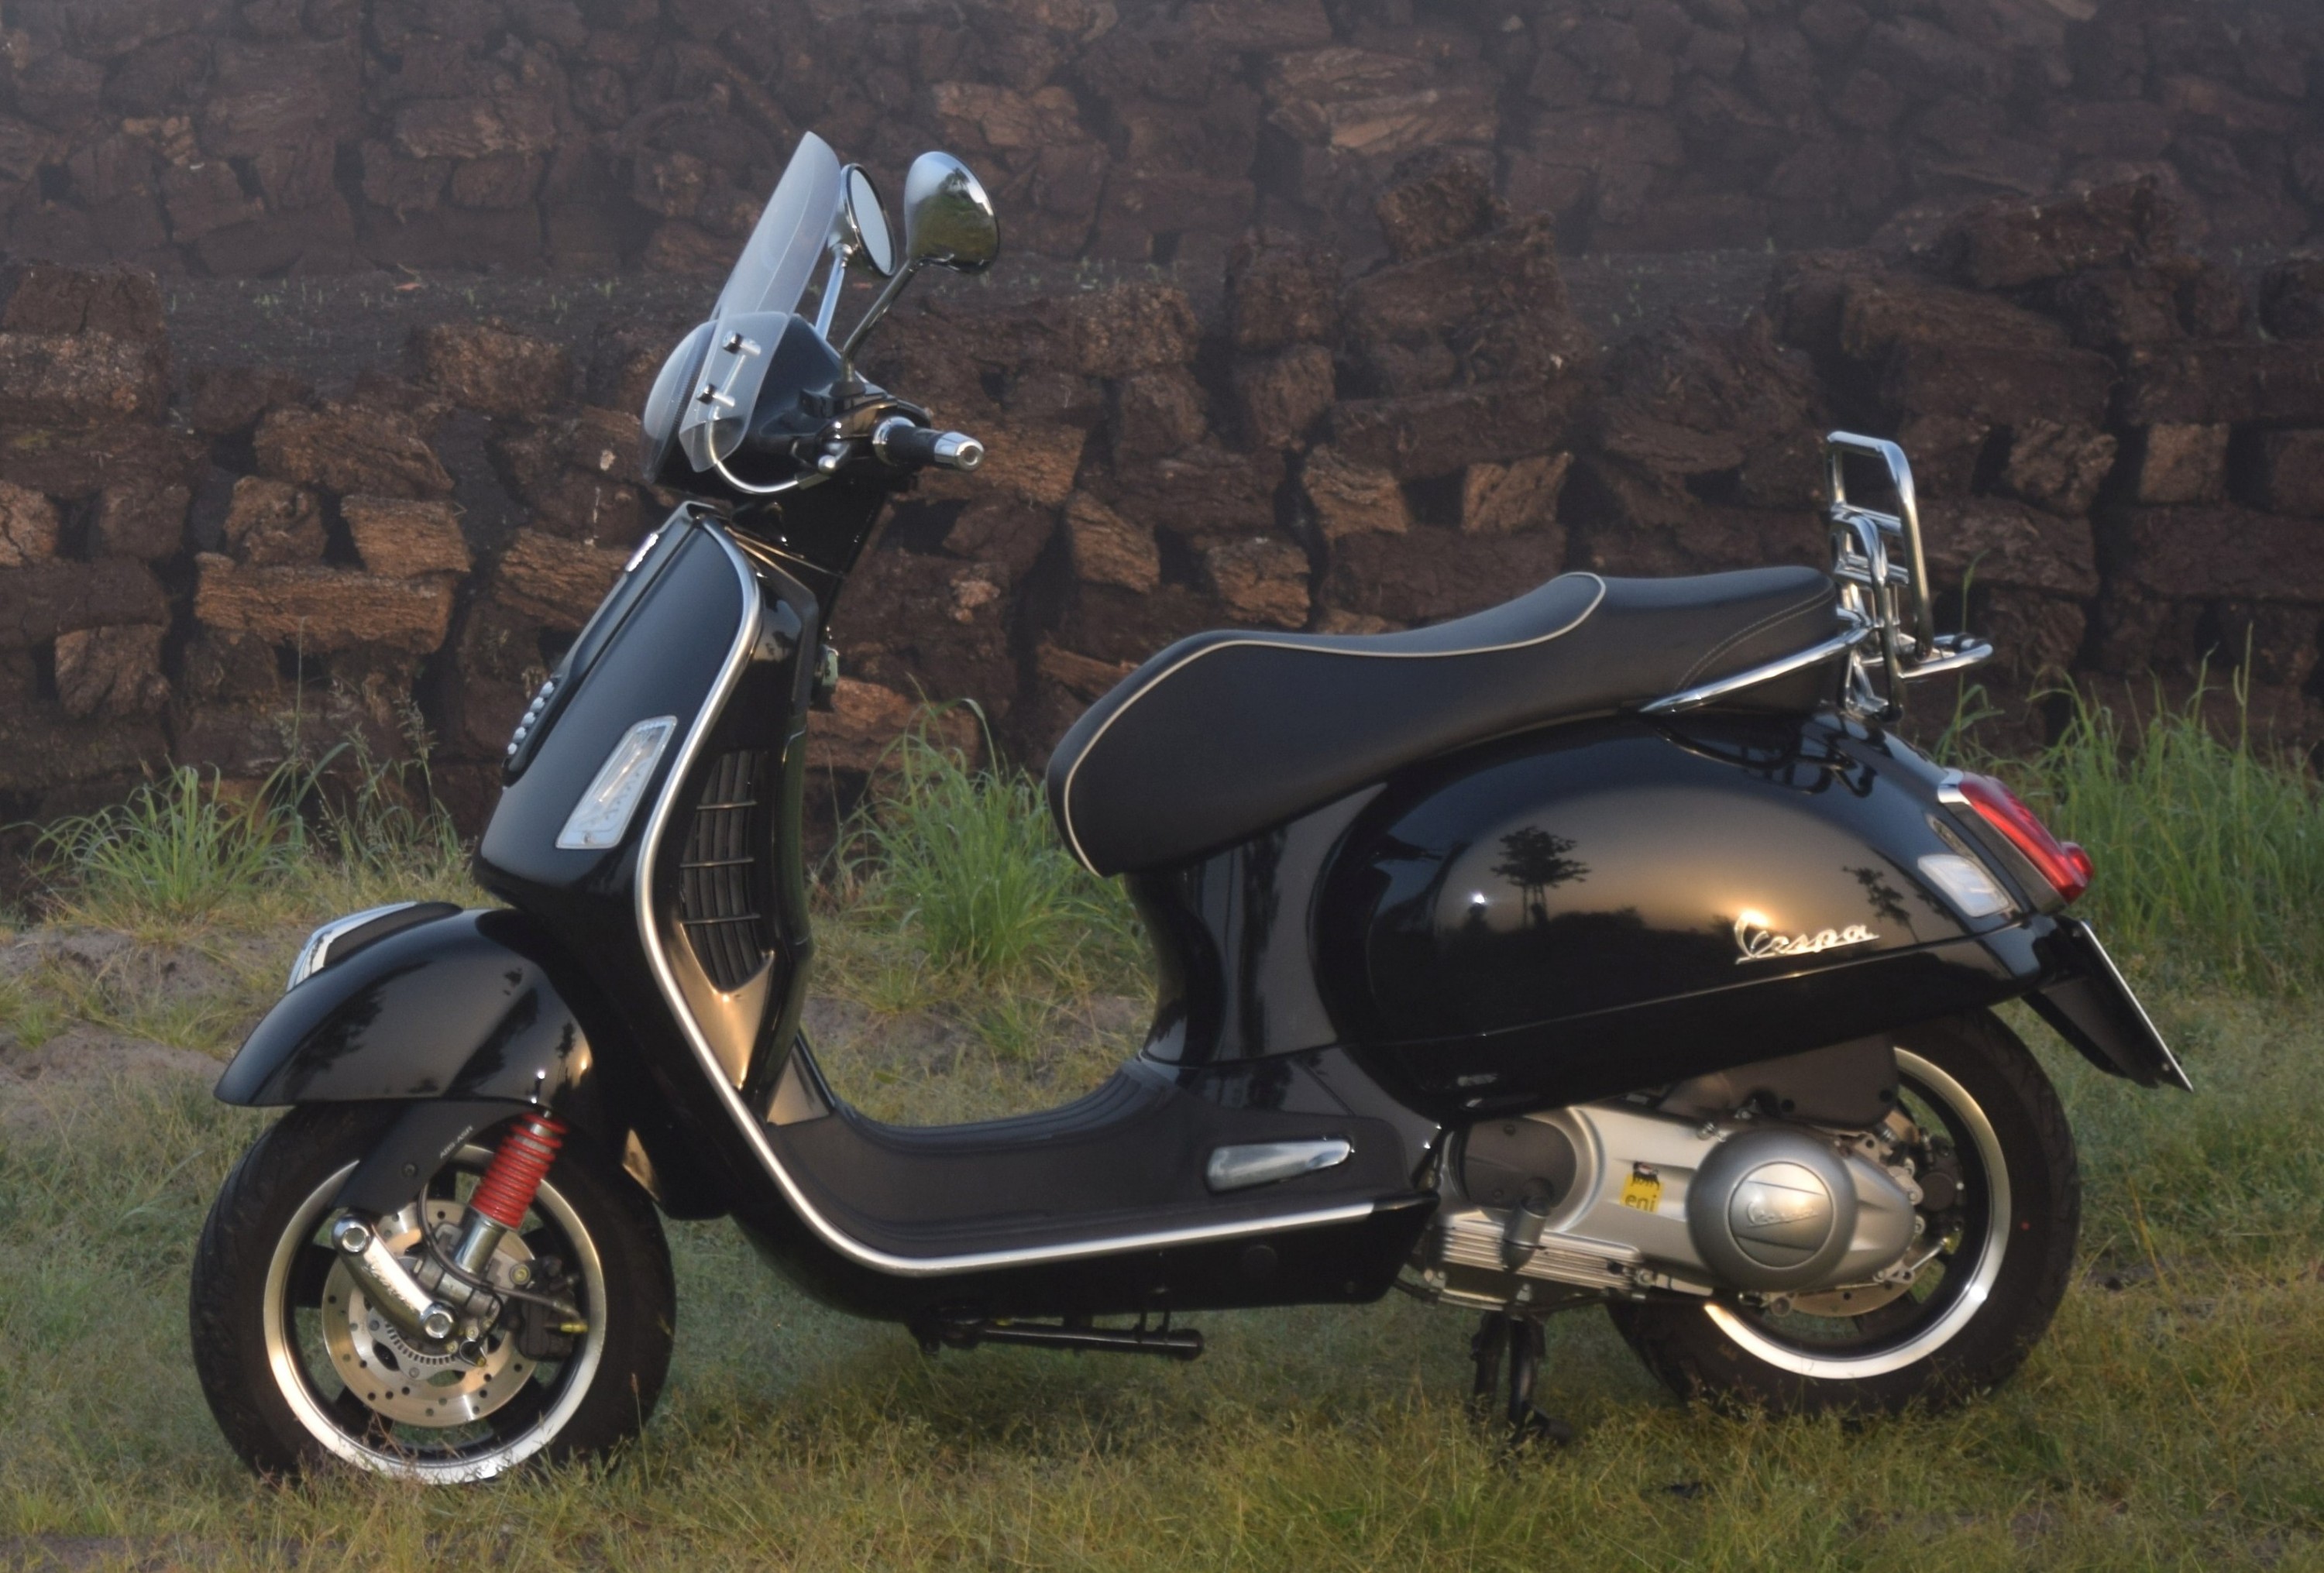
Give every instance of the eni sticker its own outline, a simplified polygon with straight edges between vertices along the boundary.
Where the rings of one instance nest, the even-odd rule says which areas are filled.
[[[1827,928],[1810,934],[1787,935],[1775,931],[1765,915],[1747,909],[1734,923],[1733,934],[1740,952],[1736,964],[1780,958],[1804,956],[1833,949],[1877,942],[1880,936],[1863,924],[1851,924],[1843,928]]]
[[[1664,1183],[1653,1165],[1634,1164],[1631,1173],[1625,1182],[1619,1200],[1623,1207],[1648,1213],[1657,1212]]]

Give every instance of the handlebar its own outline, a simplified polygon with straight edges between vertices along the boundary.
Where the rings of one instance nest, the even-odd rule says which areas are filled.
[[[924,428],[899,415],[882,420],[872,435],[872,451],[885,463],[899,468],[936,467],[963,472],[973,471],[985,458],[985,446],[977,439],[964,433]]]

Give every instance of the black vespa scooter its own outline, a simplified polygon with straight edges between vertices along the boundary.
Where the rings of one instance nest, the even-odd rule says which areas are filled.
[[[812,950],[798,832],[807,713],[836,667],[823,630],[890,492],[921,466],[975,467],[981,446],[853,373],[851,353],[917,270],[989,265],[998,232],[985,193],[956,160],[929,153],[908,175],[901,260],[868,179],[805,136],[715,310],[672,354],[646,410],[648,477],[696,495],[647,541],[516,726],[475,872],[504,907],[399,905],[324,924],[217,1090],[230,1104],[290,1107],[226,1181],[200,1240],[191,1286],[193,1356],[233,1447],[269,1473],[327,1460],[438,1482],[608,1449],[641,1428],[664,1380],[676,1310],[659,1217],[733,1217],[780,1270],[826,1302],[906,1325],[928,1349],[999,1343],[1194,1357],[1201,1338],[1171,1319],[1200,1309],[1374,1300],[1392,1287],[1480,1313],[1477,1386],[1526,1429],[1546,1314],[1595,1302],[1675,1388],[1794,1410],[1944,1401],[2003,1378],[2047,1326],[2073,1257],[2080,1189],[2071,1137],[2043,1072],[1990,1007],[2019,998],[2104,1069],[2151,1086],[2186,1079],[2087,927],[2063,914],[2091,870],[1996,781],[1941,768],[1886,731],[1909,682],[1990,653],[1933,628],[1908,465],[1891,443],[1831,438],[1833,565],[1648,582],[1571,573],[1504,606],[1440,626],[1367,638],[1220,632],[1182,640],[1122,682],[1069,731],[1047,773],[1056,822],[1078,859],[1128,883],[1153,937],[1159,1001],[1144,1051],[1089,1097],[1046,1113],[941,1129],[882,1126],[832,1095],[798,1027]],[[829,337],[844,268],[890,281],[844,346]],[[1849,458],[1877,470],[1893,512],[1847,500]],[[817,315],[797,311],[824,266]]]

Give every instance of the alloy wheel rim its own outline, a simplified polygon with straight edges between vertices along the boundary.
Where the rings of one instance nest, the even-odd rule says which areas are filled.
[[[1821,1345],[1789,1340],[1733,1307],[1715,1300],[1702,1310],[1727,1338],[1761,1361],[1799,1376],[1829,1380],[1861,1380],[1891,1373],[1934,1355],[1964,1330],[1981,1311],[2001,1271],[2008,1246],[2012,1200],[2008,1165],[1997,1134],[1978,1101],[1955,1078],[1925,1058],[1902,1048],[1895,1052],[1901,1078],[1941,1112],[1956,1140],[1965,1136],[1976,1161],[1984,1219],[1974,1243],[1975,1254],[1963,1268],[1956,1254],[1923,1320],[1895,1339],[1851,1355],[1844,1344]]]
[[[312,1245],[337,1192],[357,1165],[349,1162],[327,1177],[304,1199],[276,1242],[263,1293],[263,1335],[270,1375],[302,1429],[331,1455],[364,1471],[429,1483],[463,1483],[492,1478],[540,1454],[564,1430],[590,1391],[604,1353],[606,1292],[601,1255],[572,1204],[549,1179],[541,1182],[533,1211],[558,1232],[578,1275],[591,1329],[558,1373],[546,1410],[516,1433],[441,1456],[374,1443],[349,1431],[333,1412],[335,1400],[318,1386],[318,1371],[301,1348],[296,1312],[290,1301],[291,1281],[300,1248]],[[447,1159],[447,1165],[480,1173],[493,1154],[472,1142]],[[352,1401],[365,1415],[392,1421],[363,1404],[359,1394]],[[327,1369],[334,1365],[327,1352],[319,1362]]]

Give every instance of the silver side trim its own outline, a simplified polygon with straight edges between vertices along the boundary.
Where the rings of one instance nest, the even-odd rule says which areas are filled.
[[[744,604],[736,636],[710,695],[690,726],[644,830],[636,874],[636,922],[648,960],[667,1004],[730,1116],[795,1211],[822,1240],[848,1259],[876,1271],[904,1277],[927,1277],[1182,1245],[1359,1220],[1376,1211],[1374,1203],[1361,1202],[1268,1219],[1091,1239],[1054,1246],[930,1257],[908,1257],[877,1249],[853,1237],[821,1213],[786,1169],[689,1011],[670,966],[652,908],[651,892],[657,851],[687,777],[747,665],[755,639],[762,599],[755,574],[744,555],[722,527],[705,520],[701,526],[724,550],[742,586]]]
[[[1206,1186],[1214,1192],[1255,1186],[1334,1167],[1348,1161],[1353,1147],[1345,1138],[1334,1137],[1222,1146],[1212,1152],[1205,1169]]]
[[[1873,624],[1843,611],[1842,615],[1854,619],[1854,626],[1814,646],[1753,668],[1665,696],[1642,707],[1641,714],[1668,714],[1698,707],[1729,695],[1797,672],[1851,649],[1875,631]]]
[[[1606,594],[1606,583],[1600,575],[1575,575],[1595,580],[1598,593],[1567,624],[1532,638],[1497,645],[1443,650],[1420,651],[1335,649],[1328,647],[1262,638],[1231,639],[1194,652],[1159,672],[1102,722],[1074,759],[1058,797],[1062,827],[1075,859],[1096,873],[1072,823],[1073,786],[1080,768],[1114,723],[1135,704],[1172,676],[1195,661],[1219,651],[1237,648],[1268,648],[1370,659],[1435,659],[1503,652],[1543,644],[1570,632],[1595,612]]]

